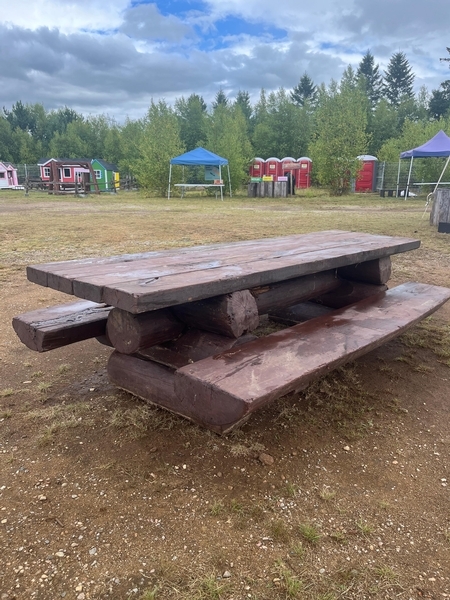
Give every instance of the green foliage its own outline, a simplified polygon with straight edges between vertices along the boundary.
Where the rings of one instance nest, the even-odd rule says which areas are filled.
[[[358,65],[357,74],[358,77],[363,77],[365,91],[369,99],[372,109],[376,106],[381,97],[382,89],[382,78],[379,72],[379,66],[375,65],[374,58],[369,49]]]
[[[229,163],[231,183],[231,187],[233,191],[237,191],[248,178],[248,167],[253,157],[253,150],[248,136],[245,118],[239,106],[235,105],[230,108],[223,104],[219,104],[208,119],[207,148],[211,151],[227,159]],[[228,177],[228,170],[222,169],[222,177],[227,190],[229,184]]]
[[[317,99],[317,89],[312,80],[305,72],[300,79],[298,84],[293,89],[290,94],[292,102],[302,107],[306,105],[314,106]]]
[[[276,92],[271,92],[266,100],[264,91],[261,92],[260,102],[257,106],[256,117],[256,124],[253,136],[253,144],[256,155],[266,158],[273,156],[281,158],[288,156],[299,157],[306,154],[312,128],[313,118],[307,106],[300,107],[292,103],[285,90],[282,88]]]
[[[397,52],[392,55],[384,75],[383,94],[392,105],[397,106],[406,99],[412,99],[414,95],[413,92],[413,84],[415,77],[407,59],[403,52]]]
[[[359,86],[351,87],[348,75],[340,87],[333,83],[329,90],[320,92],[319,106],[316,113],[316,130],[315,139],[311,144],[309,149],[314,165],[314,172],[319,183],[328,187],[333,195],[340,195],[349,191],[351,178],[355,177],[360,167],[360,162],[355,158],[359,155],[367,153],[368,144],[370,139],[366,132],[368,116],[368,101],[363,89]]]
[[[206,135],[206,105],[202,97],[192,93],[186,100],[183,96],[175,101],[175,111],[178,118],[180,130],[180,138],[187,151],[193,150],[197,147],[205,145]]]
[[[429,103],[429,114],[432,119],[437,120],[441,118],[450,114],[450,80],[446,80],[440,84],[439,89],[435,90],[432,90],[432,94]]]
[[[143,125],[143,130],[138,146],[139,156],[136,160],[133,169],[139,183],[146,192],[155,192],[163,196],[167,195],[170,163],[170,159],[184,152],[184,148],[180,139],[179,122],[173,109],[167,105],[162,99],[157,104],[152,101]]]

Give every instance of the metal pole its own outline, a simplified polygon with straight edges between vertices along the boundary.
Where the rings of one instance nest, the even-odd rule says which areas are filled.
[[[408,194],[409,188],[411,175],[413,163],[414,157],[411,158],[410,168],[409,170],[407,184],[405,192],[405,200],[408,196]]]
[[[400,170],[401,166],[401,158],[399,158],[398,174],[397,179],[396,193],[396,197],[398,197],[399,189]]]
[[[170,162],[169,172],[169,176],[168,193],[168,199],[170,199],[171,183],[171,179],[172,165]]]
[[[437,183],[433,191],[433,195],[435,193],[438,187],[445,172],[450,160],[450,156],[449,154],[445,163],[444,168],[442,171]]]

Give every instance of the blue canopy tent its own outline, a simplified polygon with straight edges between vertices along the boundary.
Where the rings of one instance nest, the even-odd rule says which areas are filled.
[[[405,199],[408,195],[409,190],[413,163],[414,158],[447,157],[444,167],[437,182],[427,182],[432,185],[435,184],[434,193],[439,185],[445,172],[450,160],[450,137],[441,129],[435,136],[422,145],[407,151],[402,152],[400,155],[397,184],[397,197],[399,190],[400,168],[400,161],[403,159],[411,159],[410,165],[405,193]]]
[[[183,188],[189,187],[220,187],[221,200],[223,200],[223,191],[222,166],[227,166],[228,172],[228,177],[230,189],[230,198],[231,196],[231,184],[229,166],[228,160],[217,155],[201,147],[200,147],[183,154],[170,160],[168,198],[170,198],[172,173],[172,165],[193,166],[202,166],[215,168],[219,169],[217,180],[211,180],[215,183],[208,183],[188,184],[184,183],[174,184]]]

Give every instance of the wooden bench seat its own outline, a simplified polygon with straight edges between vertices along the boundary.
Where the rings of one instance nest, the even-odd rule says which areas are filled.
[[[13,318],[12,323],[14,329],[19,338],[28,348],[40,352],[44,352],[70,344],[91,338],[104,335],[106,330],[106,323],[111,307],[105,305],[83,300],[65,304],[53,306],[24,313]]]
[[[290,392],[304,388],[313,379],[326,374],[332,369],[356,358],[397,336],[436,310],[450,298],[450,289],[418,283],[407,283],[329,314],[283,330],[181,368],[175,372],[174,388],[175,394],[173,410],[219,433],[227,432],[246,419],[255,409]]]

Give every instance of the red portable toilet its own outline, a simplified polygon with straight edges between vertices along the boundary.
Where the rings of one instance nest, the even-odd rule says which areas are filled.
[[[296,184],[297,188],[304,189],[309,188],[311,185],[312,161],[309,157],[301,157],[296,160],[299,166],[298,174],[296,180]]]
[[[253,160],[253,161],[250,167],[249,173],[251,177],[257,178],[261,178],[264,176],[265,172],[265,160],[261,158],[257,157]]]
[[[375,190],[376,186],[377,164],[378,160],[376,157],[369,155],[361,155],[356,158],[362,162],[362,165],[356,177],[355,184],[355,192],[372,192]]]
[[[273,176],[273,181],[277,181],[278,177],[283,175],[282,168],[282,164],[279,158],[271,157],[265,160],[265,171],[264,176]]]

